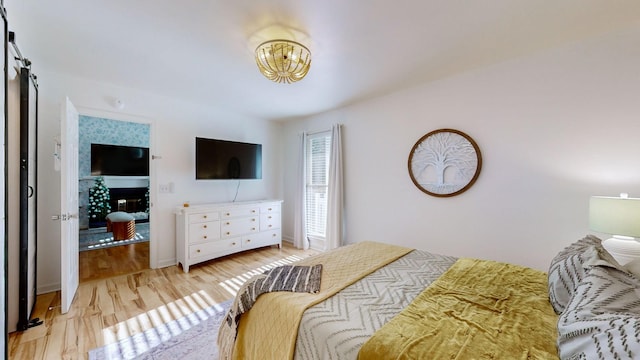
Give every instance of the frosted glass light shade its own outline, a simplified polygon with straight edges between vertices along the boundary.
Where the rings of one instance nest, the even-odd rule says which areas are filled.
[[[590,229],[599,232],[615,235],[620,235],[632,237],[640,237],[640,198],[609,197],[593,196],[590,198],[589,215],[589,223]]]

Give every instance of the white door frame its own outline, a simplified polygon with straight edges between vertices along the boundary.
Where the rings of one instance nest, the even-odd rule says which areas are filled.
[[[155,205],[157,196],[155,184],[156,176],[156,168],[154,159],[155,129],[155,121],[149,118],[137,115],[119,112],[96,109],[81,106],[77,106],[80,115],[89,116],[113,120],[120,121],[148,124],[150,129],[149,140],[149,181],[150,197],[149,202],[150,234],[156,234],[157,221],[150,220],[154,217],[155,211]],[[158,242],[153,240],[154,236],[151,236],[149,242],[149,267],[153,269],[158,268]]]

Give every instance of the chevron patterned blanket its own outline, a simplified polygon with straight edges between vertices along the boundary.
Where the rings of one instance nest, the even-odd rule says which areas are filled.
[[[306,309],[332,296],[341,290],[367,275],[409,253],[412,249],[387,244],[370,242],[362,242],[346,246],[299,261],[296,265],[302,265],[323,264],[321,290],[317,294],[281,292],[271,292],[260,296],[249,312],[242,315],[238,328],[237,338],[232,355],[232,359],[289,359],[293,358],[300,319]]]
[[[411,303],[412,300],[455,263],[455,257],[436,254],[420,250],[415,250],[381,268],[342,290],[333,296],[307,309],[301,320],[296,342],[294,360],[327,359],[350,360],[356,359],[361,346],[380,328]]]

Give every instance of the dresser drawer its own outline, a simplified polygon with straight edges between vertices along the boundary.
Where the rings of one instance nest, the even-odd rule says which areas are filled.
[[[257,216],[223,220],[221,220],[221,237],[225,238],[248,234],[259,231],[259,222]]]
[[[276,244],[280,244],[281,238],[281,233],[279,229],[272,231],[262,232],[255,234],[242,237],[242,248],[248,249]]]
[[[237,239],[231,239],[221,240],[189,246],[189,257],[190,259],[209,256],[219,252],[233,250],[241,250],[241,239],[239,238]]]
[[[206,222],[219,219],[219,213],[217,212],[206,212],[208,213],[204,213],[192,214],[188,215],[188,220],[189,224],[199,223],[204,222]]]
[[[189,243],[197,243],[215,240],[220,238],[220,221],[210,221],[208,222],[198,223],[194,223],[189,225]]]
[[[259,211],[259,207],[229,207],[231,208],[226,208],[221,211],[221,218],[224,219],[238,217],[242,217],[249,216],[258,215]]]
[[[260,209],[260,213],[263,214],[275,213],[280,214],[281,210],[281,207],[279,203],[273,203],[271,204],[267,204],[261,205]]]
[[[266,214],[261,214],[260,217],[260,231],[263,231],[273,229],[277,229],[281,227],[281,223],[280,214],[278,213],[268,213]]]

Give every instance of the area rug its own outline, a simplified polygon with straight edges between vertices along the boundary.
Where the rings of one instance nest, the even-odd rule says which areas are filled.
[[[95,349],[89,351],[89,360],[127,360],[131,359],[152,360],[191,360],[218,359],[217,336],[219,326],[231,303],[231,299],[222,303],[199,311],[177,320],[172,321],[163,325],[103,347]]]

